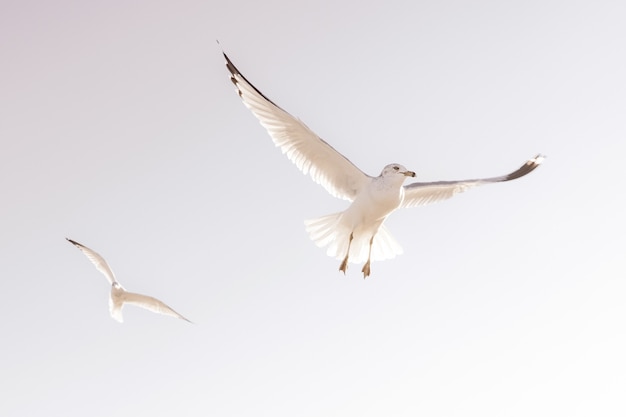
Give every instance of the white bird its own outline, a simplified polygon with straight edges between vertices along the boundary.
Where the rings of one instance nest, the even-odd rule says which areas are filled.
[[[138,306],[153,312],[178,318],[190,322],[189,320],[178,313],[161,301],[153,297],[141,294],[126,291],[116,279],[113,272],[102,256],[85,246],[68,238],[65,238],[71,243],[77,247],[95,266],[97,270],[104,274],[111,285],[111,289],[109,301],[110,314],[116,321],[123,322],[122,309],[125,304],[130,304]]]
[[[245,106],[249,108],[267,131],[275,144],[304,174],[308,174],[332,195],[353,202],[345,211],[305,221],[306,229],[311,239],[320,247],[326,247],[328,255],[342,260],[339,269],[345,274],[348,262],[359,263],[365,261],[362,271],[365,277],[370,276],[370,261],[389,259],[402,253],[402,249],[383,224],[388,215],[398,208],[422,205],[450,198],[458,193],[483,184],[513,180],[529,173],[541,164],[544,157],[540,154],[529,160],[517,170],[507,175],[490,178],[468,180],[414,183],[403,186],[406,177],[415,177],[415,173],[398,164],[386,165],[378,177],[369,176],[317,135],[302,122],[275,104],[248,81],[235,66],[224,52],[226,66]]]

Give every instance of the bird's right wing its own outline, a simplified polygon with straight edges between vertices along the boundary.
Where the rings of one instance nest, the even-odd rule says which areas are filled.
[[[443,200],[448,199],[459,193],[474,187],[491,183],[508,181],[519,178],[528,174],[538,167],[545,158],[540,154],[529,160],[517,170],[502,176],[489,178],[454,181],[446,181],[413,183],[404,186],[405,195],[401,207],[411,207],[428,204]]]
[[[115,277],[113,272],[104,259],[101,255],[83,245],[68,238],[65,238],[80,250],[94,265],[98,271],[105,275],[110,284],[118,283]]]
[[[123,298],[124,303],[127,303],[135,305],[156,313],[170,316],[190,322],[191,321],[178,313],[170,307],[161,301],[153,297],[141,294],[129,292],[125,291]]]
[[[266,129],[277,147],[305,174],[309,174],[315,182],[321,185],[331,194],[336,197],[352,201],[358,192],[368,181],[370,177],[359,169],[355,165],[326,142],[320,138],[302,122],[285,111],[270,100],[251,84],[239,71],[224,52],[227,68],[243,102],[252,112]]]

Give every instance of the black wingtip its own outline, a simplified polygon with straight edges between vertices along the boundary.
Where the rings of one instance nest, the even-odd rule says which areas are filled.
[[[541,154],[537,154],[536,156],[530,159],[523,165],[517,170],[509,174],[505,177],[505,181],[516,179],[524,176],[528,174],[534,170],[539,166],[540,166],[543,161],[546,157]]]
[[[233,77],[236,75],[242,75],[229,58],[223,50],[222,53],[226,61],[226,66],[229,71],[231,74],[231,78],[236,85],[236,81]]]
[[[84,247],[85,247],[85,246],[73,240],[66,237],[67,242],[68,241],[75,246],[79,248]]]
[[[245,77],[237,68],[232,62],[224,51],[222,49],[222,53],[226,61],[226,66],[231,75],[230,80],[236,87],[238,91],[239,96],[243,99],[243,93],[239,85],[241,80],[242,80],[258,93],[262,98],[266,100],[273,105],[282,110],[282,109],[266,96],[251,83]]]

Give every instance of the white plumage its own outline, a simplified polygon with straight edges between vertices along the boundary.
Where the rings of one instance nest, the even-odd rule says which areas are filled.
[[[368,176],[300,121],[272,102],[247,80],[224,53],[227,68],[242,100],[266,129],[276,146],[305,174],[321,185],[332,195],[353,202],[345,211],[306,221],[305,226],[310,237],[319,247],[326,247],[327,255],[343,260],[339,269],[345,273],[348,262],[365,263],[362,270],[365,278],[370,274],[370,261],[388,259],[402,253],[402,249],[383,224],[387,216],[399,207],[413,207],[447,199],[470,188],[489,183],[508,181],[528,174],[542,162],[543,156],[537,155],[517,170],[507,175],[490,178],[471,180],[403,184],[407,177],[414,177],[415,173],[398,164],[388,164],[377,177]]]
[[[178,313],[161,301],[153,297],[141,294],[126,291],[116,279],[111,269],[101,255],[85,246],[68,238],[65,238],[71,243],[79,249],[95,266],[101,273],[103,273],[111,285],[111,290],[109,300],[109,307],[111,316],[119,322],[123,322],[122,309],[125,304],[130,304],[138,306],[153,312],[178,318],[190,322],[190,321]]]

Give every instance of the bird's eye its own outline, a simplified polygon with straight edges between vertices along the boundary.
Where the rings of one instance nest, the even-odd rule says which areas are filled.
[[[396,172],[397,170],[398,172],[399,168],[398,166],[394,166],[393,168]]]

